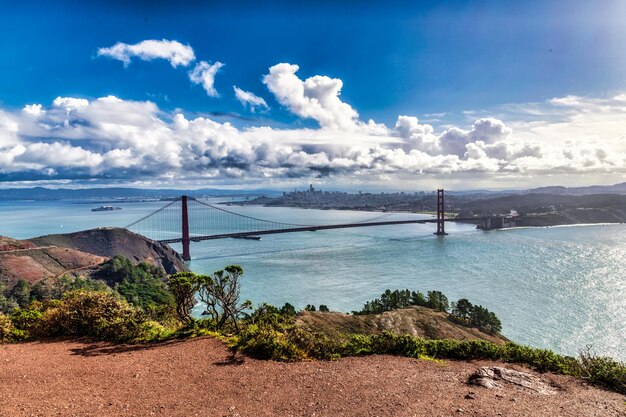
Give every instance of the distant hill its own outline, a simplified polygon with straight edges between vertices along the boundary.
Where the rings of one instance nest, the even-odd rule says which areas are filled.
[[[168,273],[175,273],[186,269],[184,262],[178,253],[166,245],[146,238],[123,228],[109,228],[92,229],[73,233],[47,235],[29,240],[37,246],[55,246],[71,248],[108,258],[118,255],[121,255],[135,262],[148,262],[161,267]]]
[[[19,279],[35,282],[41,279],[59,276],[71,272],[88,275],[90,270],[116,255],[121,255],[135,262],[147,262],[163,268],[169,274],[187,270],[182,258],[168,246],[148,239],[124,229],[118,228],[99,228],[74,233],[49,235],[22,241],[0,236],[0,277],[9,284]]]
[[[522,191],[524,193],[536,193],[560,195],[579,195],[602,194],[626,194],[626,182],[607,186],[597,186],[575,187],[552,186],[536,188]]]
[[[94,199],[98,200],[119,199],[152,199],[171,198],[180,196],[184,194],[191,196],[244,196],[277,195],[278,192],[270,190],[232,190],[210,189],[187,190],[167,189],[111,188],[62,189],[64,188],[54,189],[39,187],[32,188],[18,188],[0,189],[0,200],[50,200],[73,199]]]
[[[516,226],[546,226],[566,224],[593,223],[621,223],[626,221],[626,195],[611,194],[570,195],[533,193],[534,194],[514,194],[485,199],[464,202],[461,217],[498,215],[499,214],[507,214],[512,210],[517,211],[520,216],[516,219]]]
[[[35,187],[31,188],[16,188],[0,189],[0,201],[23,200],[39,200],[86,199],[104,201],[112,200],[165,199],[177,197],[184,194],[194,197],[206,196],[225,197],[256,197],[260,196],[277,197],[282,196],[282,191],[271,189],[241,190],[208,188],[193,190],[167,189],[146,189],[117,187],[103,188],[68,189],[62,188],[54,189],[42,187]],[[456,190],[455,194],[478,199],[487,198],[498,195],[519,194],[583,195],[596,194],[626,194],[626,182],[618,184],[606,186],[566,187],[560,186],[552,186],[520,190]],[[370,192],[366,195],[375,195]],[[433,190],[422,190],[428,192]]]

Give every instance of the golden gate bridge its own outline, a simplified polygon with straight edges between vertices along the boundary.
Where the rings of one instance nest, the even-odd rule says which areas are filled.
[[[466,222],[482,222],[488,218],[476,217],[461,218],[457,215],[461,208],[463,199],[440,189],[412,203],[410,211],[385,212],[363,220],[346,223],[323,224],[290,223],[258,218],[229,210],[189,196],[184,195],[175,199],[159,209],[126,226],[127,229],[165,244],[182,243],[182,258],[186,261],[191,260],[190,243],[211,240],[229,238],[248,238],[273,234],[365,227],[413,224],[436,223],[435,235],[445,236],[445,221]]]

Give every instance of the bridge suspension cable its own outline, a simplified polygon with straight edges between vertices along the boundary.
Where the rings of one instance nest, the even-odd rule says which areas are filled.
[[[129,224],[126,228],[158,241],[169,242],[178,242],[185,239],[193,241],[215,238],[245,236],[260,234],[281,233],[287,231],[332,229],[360,225],[368,226],[398,224],[417,223],[431,220],[423,214],[434,215],[437,211],[437,193],[430,193],[407,203],[406,210],[390,212],[384,212],[371,217],[355,220],[351,215],[349,220],[342,223],[312,224],[303,222],[287,222],[264,219],[234,211],[190,197],[181,197]],[[181,216],[183,198],[186,202],[187,212],[186,220]],[[188,238],[183,237],[184,220],[187,222]],[[454,205],[448,202],[446,210],[452,210]]]

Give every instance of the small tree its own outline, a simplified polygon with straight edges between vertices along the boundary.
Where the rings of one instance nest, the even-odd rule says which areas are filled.
[[[289,316],[293,316],[297,314],[295,307],[289,303],[285,303],[285,304],[280,310],[280,314]]]
[[[316,311],[316,307],[313,305],[309,304],[305,306],[304,311],[309,311],[313,312]]]
[[[25,307],[29,304],[30,300],[30,286],[28,282],[20,278],[11,290],[10,293],[11,298],[13,298],[21,308]]]
[[[168,286],[171,293],[173,294],[176,307],[176,313],[178,318],[184,323],[191,323],[193,320],[190,314],[190,311],[193,307],[195,303],[195,294],[199,289],[198,281],[202,279],[205,276],[198,276],[191,272],[182,272],[180,273],[174,274],[169,277]]]
[[[479,305],[475,305],[471,312],[470,318],[471,324],[486,332],[491,333],[499,333],[502,327],[501,322],[498,317],[494,313],[483,307]]]
[[[10,314],[19,307],[13,298],[11,298],[3,284],[0,280],[0,313]]]
[[[411,305],[420,306],[427,306],[427,302],[426,298],[422,292],[418,291],[413,291],[412,293],[411,291],[410,301]]]
[[[438,291],[429,291],[427,294],[428,299],[427,306],[433,309],[438,310],[444,312],[448,311],[449,307],[449,302],[446,296],[442,292]]]
[[[201,301],[205,303],[207,307],[203,315],[208,315],[214,320],[218,328],[222,328],[227,321],[231,321],[237,331],[239,330],[237,322],[241,314],[246,310],[250,309],[252,305],[251,301],[247,300],[239,304],[241,285],[240,278],[243,273],[243,269],[237,265],[230,265],[222,270],[217,271],[210,276],[203,275],[198,277],[198,295]]]
[[[328,312],[330,311],[328,307],[326,305],[322,304],[319,307],[319,311],[322,312]]]
[[[468,300],[463,298],[458,300],[454,305],[452,309],[452,315],[460,319],[469,320],[472,313],[474,307],[472,303]]]

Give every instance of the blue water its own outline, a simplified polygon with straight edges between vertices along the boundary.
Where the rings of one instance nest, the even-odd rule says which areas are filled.
[[[334,310],[350,312],[387,289],[407,288],[425,291],[435,289],[443,291],[452,300],[466,298],[495,312],[502,319],[504,335],[517,342],[550,349],[566,354],[575,354],[589,344],[598,353],[626,361],[626,225],[605,225],[518,229],[484,232],[475,230],[472,225],[448,225],[449,236],[441,238],[432,235],[434,225],[420,224],[335,230],[264,236],[261,241],[231,239],[192,243],[190,269],[200,273],[209,273],[232,263],[243,265],[244,273],[242,296],[256,303],[267,302],[278,305],[289,302],[300,308],[307,304],[325,304]],[[90,209],[98,205],[74,204],[70,202],[0,202],[0,234],[22,239],[49,233],[61,233],[101,226],[123,226],[164,204],[160,202],[121,204],[123,211],[91,213]],[[356,221],[371,217],[372,213],[284,208],[229,207],[230,210],[272,220],[310,224]]]

